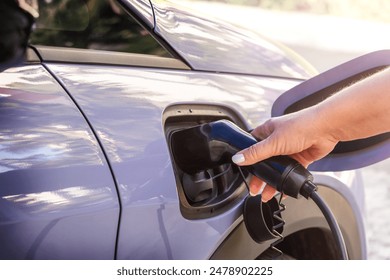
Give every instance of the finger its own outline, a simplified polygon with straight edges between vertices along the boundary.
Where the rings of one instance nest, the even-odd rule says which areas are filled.
[[[274,128],[274,123],[272,119],[267,120],[267,121],[253,129],[251,133],[255,138],[260,139],[265,139],[273,132]]]
[[[252,176],[251,180],[249,184],[250,194],[252,196],[254,196],[262,192],[264,188],[266,185],[266,183],[257,177],[256,176]]]
[[[272,156],[275,155],[273,147],[269,143],[269,138],[266,139],[251,146],[250,147],[239,152],[232,157],[232,161],[236,164],[239,165],[250,165],[263,160]]]
[[[239,165],[250,165],[275,155],[276,147],[274,142],[270,136],[274,129],[274,123],[272,119],[271,119],[256,127],[251,133],[257,140],[264,139],[246,149],[239,152],[231,158],[233,162]]]
[[[267,202],[271,199],[278,193],[275,188],[272,187],[268,185],[266,185],[262,193],[262,202]]]
[[[314,161],[310,161],[305,158],[301,153],[297,153],[297,154],[290,155],[290,157],[294,159],[300,163],[300,164],[306,168],[308,168],[308,166]]]

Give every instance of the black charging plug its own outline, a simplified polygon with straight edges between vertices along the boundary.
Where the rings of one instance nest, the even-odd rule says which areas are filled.
[[[173,156],[177,165],[185,172],[189,174],[195,174],[203,170],[211,169],[226,163],[232,163],[231,158],[234,154],[259,142],[250,134],[226,119],[213,122],[174,132],[171,136],[171,144]],[[347,259],[347,254],[345,245],[341,231],[332,213],[329,208],[316,192],[317,188],[313,181],[313,177],[311,173],[297,161],[287,156],[276,156],[264,160],[254,164],[241,167],[261,179],[269,185],[274,187],[281,193],[294,198],[304,197],[313,199],[323,213],[329,224],[332,232],[340,251],[340,255],[342,259]],[[250,214],[251,220],[250,224],[256,222]]]
[[[306,198],[310,197],[311,190],[315,192],[316,188],[310,189],[311,184],[305,184],[313,181],[313,175],[304,167],[300,163],[289,157],[283,156],[278,156],[250,165],[241,167],[257,177],[261,179],[269,185],[274,187],[278,191],[294,198],[298,198],[302,195]]]

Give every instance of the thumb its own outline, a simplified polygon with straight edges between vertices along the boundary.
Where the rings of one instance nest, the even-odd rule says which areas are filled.
[[[274,155],[268,144],[268,139],[270,138],[268,138],[251,146],[235,154],[232,158],[232,160],[235,164],[240,165],[250,165],[268,158]]]

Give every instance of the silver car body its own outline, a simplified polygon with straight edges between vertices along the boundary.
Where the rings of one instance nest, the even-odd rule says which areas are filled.
[[[242,222],[242,210],[243,198],[235,201],[225,211],[209,218],[189,219],[182,214],[174,169],[170,155],[165,128],[167,116],[175,109],[184,115],[199,114],[208,109],[233,112],[250,129],[270,117],[273,104],[280,95],[310,77],[312,72],[297,62],[285,51],[252,34],[248,35],[228,25],[222,27],[211,20],[189,14],[168,1],[128,1],[121,1],[178,54],[179,58],[161,58],[138,55],[121,54],[119,59],[109,52],[86,50],[69,50],[39,46],[29,53],[29,65],[12,68],[0,74],[0,243],[2,248],[0,258],[36,259],[194,259],[227,258],[253,259],[269,248],[270,243],[258,244],[251,240]],[[364,198],[361,177],[354,171],[315,173],[315,180],[339,222],[345,237],[350,257],[356,259],[366,259],[366,241],[363,216]],[[327,229],[326,221],[313,203],[302,200],[285,199],[289,210],[283,213],[286,222],[284,235],[288,236],[312,228]]]

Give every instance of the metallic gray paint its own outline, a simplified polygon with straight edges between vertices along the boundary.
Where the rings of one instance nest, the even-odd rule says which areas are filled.
[[[221,104],[239,112],[251,128],[269,117],[271,105],[278,96],[297,83],[288,80],[231,75],[211,74],[183,71],[114,67],[49,64],[48,66],[69,90],[97,131],[112,165],[118,184],[123,209],[119,236],[118,259],[208,259],[217,248],[219,243],[225,239],[241,218],[241,204],[216,217],[202,220],[187,220],[181,215],[174,176],[161,120],[165,109],[173,104]],[[347,200],[354,199],[353,192]],[[361,222],[361,216],[356,217]]]
[[[119,215],[119,208],[116,190],[105,160],[93,134],[78,110],[63,90],[41,65],[8,69],[0,75],[0,234],[0,259],[47,259],[92,259],[96,258],[107,259],[114,259],[116,235]]]
[[[162,120],[165,108],[177,103],[188,104],[198,103],[226,106],[237,112],[251,128],[270,117],[272,104],[280,94],[298,83],[293,80],[237,75],[117,66],[62,64],[48,63],[47,66],[65,86],[86,116],[100,140],[111,163],[118,186],[122,209],[117,256],[121,259],[204,259],[210,257],[241,221],[241,204],[237,205],[226,212],[214,218],[192,221],[184,219],[180,212],[175,180],[163,129]],[[28,66],[9,70],[0,76],[0,199],[0,258],[42,258],[59,259],[89,258],[114,259],[119,212],[119,205],[114,180],[93,132],[73,102],[42,66]],[[284,57],[285,53],[259,38],[252,40],[234,30],[180,11],[166,2],[158,1],[155,5],[159,26],[155,30],[177,50],[188,52],[186,59],[198,70],[298,77],[308,77],[305,70]],[[336,187],[351,206],[358,224],[360,237],[364,236],[361,213],[356,203],[360,188],[343,177],[345,173],[321,174],[320,181]],[[143,7],[140,12],[148,23],[152,23],[148,0],[123,1],[134,7]],[[365,239],[361,238],[354,245],[362,248],[364,259]],[[286,224],[286,230],[291,233],[296,225]]]
[[[152,1],[156,20],[155,33],[165,39],[176,52],[183,57],[192,68],[198,70],[273,76],[286,77],[302,79],[308,78],[314,73],[293,59],[289,51],[285,48],[281,48],[266,40],[256,33],[215,20],[203,17],[197,13],[191,13],[188,7],[181,7],[177,2],[165,1]]]
[[[102,141],[118,182],[122,205],[122,217],[119,238],[118,259],[204,259],[210,256],[241,214],[241,209],[238,205],[229,211],[213,219],[190,221],[183,218],[180,212],[175,180],[161,120],[165,108],[174,103],[203,103],[222,104],[242,113],[250,126],[269,115],[273,100],[283,91],[297,83],[291,81],[228,75],[204,74],[185,71],[168,71],[153,69],[146,69],[73,65],[48,64],[48,66],[64,84],[90,120]]]

